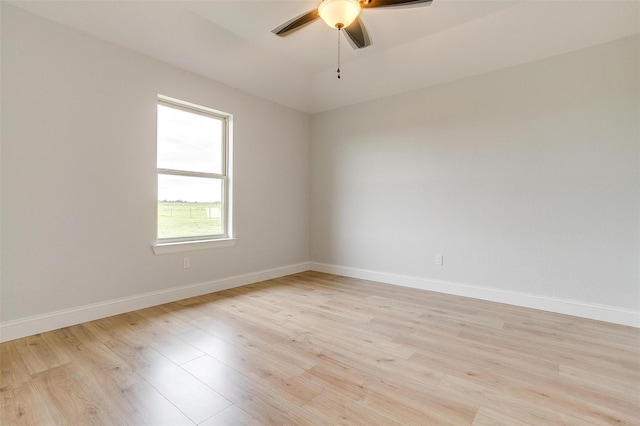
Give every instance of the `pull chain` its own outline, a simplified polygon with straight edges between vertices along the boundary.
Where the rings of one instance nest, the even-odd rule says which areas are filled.
[[[341,78],[340,73],[340,46],[341,32],[342,28],[340,27],[338,27],[338,46],[337,55],[338,53],[337,61],[338,65],[337,70],[337,78],[339,79]]]

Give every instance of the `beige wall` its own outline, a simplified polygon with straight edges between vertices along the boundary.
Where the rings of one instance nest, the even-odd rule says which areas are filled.
[[[323,264],[442,282],[456,284],[459,293],[472,295],[475,287],[566,300],[640,311],[639,242],[640,233],[639,166],[640,149],[639,124],[639,40],[637,36],[446,84],[314,115],[312,119],[312,157],[311,260]],[[444,254],[444,266],[435,265],[434,255]]]
[[[308,261],[309,115],[246,94],[210,80],[123,49],[3,4],[2,9],[2,315],[4,322],[115,299],[296,264]],[[153,255],[151,245],[155,238],[156,192],[156,101],[158,93],[234,114],[234,187],[236,247],[191,252],[191,269],[182,269],[182,254]]]

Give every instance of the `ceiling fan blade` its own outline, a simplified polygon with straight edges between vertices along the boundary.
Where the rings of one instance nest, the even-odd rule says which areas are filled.
[[[272,34],[273,33],[279,36],[285,36],[296,30],[301,28],[306,25],[312,22],[320,17],[316,8],[315,10],[305,13],[288,21],[272,30]]]
[[[343,29],[351,46],[355,49],[363,48],[369,46],[371,43],[369,35],[360,17],[357,17],[353,23]]]
[[[361,2],[361,8],[370,8],[393,7],[405,7],[426,6],[431,4],[433,0],[368,0],[370,1],[365,0]]]

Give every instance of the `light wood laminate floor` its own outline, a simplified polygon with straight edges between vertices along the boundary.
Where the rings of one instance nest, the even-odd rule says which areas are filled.
[[[640,424],[640,333],[639,329],[516,307],[313,272],[308,272],[155,307],[0,344],[0,424],[203,425],[256,425],[260,424],[313,425],[355,424],[364,425],[555,425]]]

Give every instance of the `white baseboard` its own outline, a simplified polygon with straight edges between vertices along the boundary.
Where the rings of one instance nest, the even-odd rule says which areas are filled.
[[[6,322],[0,324],[0,342],[7,341],[110,316],[236,287],[310,270],[408,287],[502,303],[593,319],[640,328],[640,312],[626,309],[603,305],[477,286],[459,283],[434,280],[313,262],[304,262],[297,264],[229,277],[212,281],[167,289],[78,307]]]
[[[627,309],[578,301],[483,287],[460,283],[434,280],[373,271],[321,263],[311,262],[311,270],[396,285],[496,302],[536,309],[575,316],[640,328],[640,312]]]
[[[310,269],[310,262],[302,263],[244,274],[216,280],[157,291],[73,308],[6,322],[0,324],[0,342],[7,341],[73,325],[136,310],[223,290],[306,271]]]

